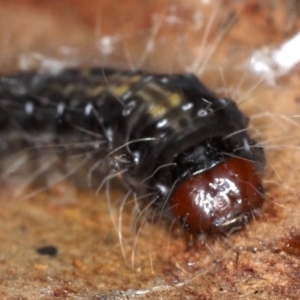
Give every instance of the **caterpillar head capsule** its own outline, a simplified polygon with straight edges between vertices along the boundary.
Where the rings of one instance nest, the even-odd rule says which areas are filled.
[[[248,223],[251,218],[259,213],[264,200],[262,184],[261,179],[253,162],[240,158],[231,158],[201,173],[189,177],[183,180],[177,187],[171,196],[170,203],[174,216],[180,219],[186,229],[193,235],[220,234],[231,231],[239,230],[243,226]]]

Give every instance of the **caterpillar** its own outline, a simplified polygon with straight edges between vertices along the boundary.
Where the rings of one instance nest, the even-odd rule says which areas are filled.
[[[223,234],[241,229],[254,217],[260,214],[264,199],[264,194],[261,178],[265,164],[264,151],[247,133],[248,119],[231,99],[218,97],[212,92],[193,74],[150,74],[140,71],[121,71],[105,68],[94,68],[86,70],[67,69],[55,74],[23,73],[0,77],[0,128],[1,140],[0,149],[2,158],[19,149],[27,149],[27,153],[36,163],[35,168],[39,170],[38,151],[54,151],[60,158],[60,166],[67,175],[75,172],[78,166],[87,165],[87,183],[99,190],[102,186],[104,181],[115,177],[120,179],[137,198],[153,208],[166,219],[171,221],[178,220],[188,233],[195,236],[206,236],[214,234]],[[22,160],[2,160],[1,167],[6,175],[15,170]],[[72,169],[69,168],[76,159],[82,162]],[[37,171],[36,175],[37,179],[42,171]]]

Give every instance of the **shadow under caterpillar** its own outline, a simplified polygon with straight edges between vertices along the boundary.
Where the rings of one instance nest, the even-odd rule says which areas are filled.
[[[99,190],[105,181],[118,176],[133,193],[149,207],[153,207],[159,214],[172,222],[178,219],[189,233],[202,238],[211,234],[221,234],[238,230],[248,223],[251,218],[259,214],[264,200],[264,195],[261,179],[265,162],[263,149],[247,134],[248,119],[232,100],[218,97],[208,89],[192,74],[150,74],[139,71],[119,71],[111,69],[96,68],[87,70],[68,69],[56,74],[23,73],[0,78],[0,130],[1,140],[0,149],[2,157],[8,156],[16,150],[25,148],[34,161],[38,155],[39,149],[55,151],[55,154],[61,157],[60,166],[66,174],[71,174],[83,165],[87,165],[87,178],[89,185]],[[3,160],[1,167],[6,177],[15,171],[24,161],[22,157],[17,160]],[[36,172],[29,181],[33,181],[33,177],[39,177],[42,172],[36,159]],[[76,168],[70,169],[68,164],[78,158],[82,163],[76,164]],[[97,181],[97,174],[105,175],[104,180]]]

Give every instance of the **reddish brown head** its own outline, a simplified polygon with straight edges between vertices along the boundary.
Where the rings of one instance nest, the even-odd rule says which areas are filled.
[[[202,173],[190,177],[182,181],[177,187],[171,196],[170,204],[175,217],[179,218],[189,232],[194,235],[214,233],[221,233],[238,230],[249,221],[250,218],[259,213],[264,200],[262,184],[261,179],[254,165],[251,161],[240,158],[232,158]]]

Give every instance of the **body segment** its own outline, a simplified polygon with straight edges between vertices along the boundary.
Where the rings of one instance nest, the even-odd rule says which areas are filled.
[[[248,119],[239,110],[232,100],[217,97],[202,84],[196,77],[190,74],[168,75],[147,74],[142,72],[120,71],[99,68],[84,71],[74,70],[66,70],[58,74],[46,75],[30,73],[2,78],[0,82],[0,131],[2,143],[1,150],[3,154],[22,147],[38,149],[52,145],[62,158],[73,157],[80,154],[90,163],[90,169],[98,169],[103,173],[113,172],[122,174],[122,179],[138,196],[148,202],[165,217],[171,220],[178,218],[189,232],[196,235],[226,232],[245,225],[253,215],[258,214],[263,202],[263,191],[260,179],[265,163],[263,151],[247,133]],[[220,178],[227,179],[235,185],[234,189],[226,189],[224,184],[220,184]],[[211,206],[215,201],[219,203],[214,210],[204,211],[209,197]],[[195,197],[190,197],[190,190],[197,195],[205,195],[197,205]]]

